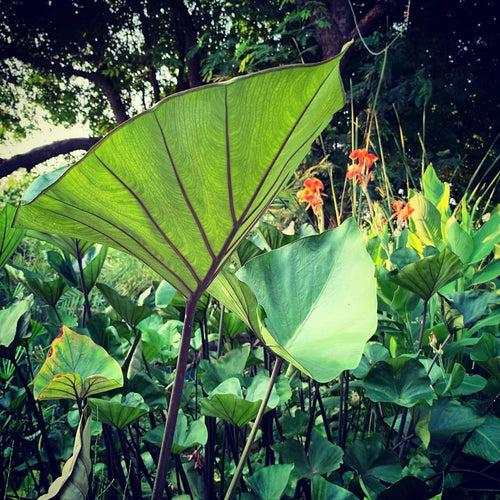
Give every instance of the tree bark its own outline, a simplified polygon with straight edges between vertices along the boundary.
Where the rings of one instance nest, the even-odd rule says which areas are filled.
[[[25,168],[29,171],[36,165],[56,156],[69,153],[78,150],[88,150],[100,139],[96,137],[90,137],[88,138],[75,138],[56,141],[40,147],[35,148],[25,153],[19,154],[7,159],[0,159],[0,177],[5,177],[21,167]]]
[[[181,76],[181,71],[187,70],[187,80],[191,88],[202,85],[203,82],[201,74],[201,64],[200,57],[197,51],[197,32],[192,17],[187,8],[183,0],[172,0],[171,3],[172,12],[177,22],[176,31],[176,36],[179,53],[183,62],[181,66],[179,77],[183,83],[184,79],[182,74]]]

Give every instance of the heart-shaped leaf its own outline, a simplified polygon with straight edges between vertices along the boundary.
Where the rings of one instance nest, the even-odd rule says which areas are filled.
[[[424,301],[428,301],[438,290],[457,278],[462,268],[462,264],[460,260],[454,253],[446,249],[439,253],[408,265],[391,277],[395,283],[419,295]]]
[[[101,422],[112,425],[120,429],[122,429],[142,416],[148,413],[149,409],[141,395],[134,393],[128,393],[126,396],[118,395],[109,400],[94,398],[89,398],[88,403],[97,419]]]
[[[220,418],[240,427],[244,425],[255,418],[269,383],[269,376],[261,372],[254,377],[248,389],[245,398],[243,395],[240,380],[234,377],[227,379],[218,386],[210,393],[208,397],[201,400],[201,408],[204,415]],[[275,388],[273,387],[267,406],[268,410],[276,407],[279,403],[280,399]]]
[[[258,496],[259,500],[279,500],[287,486],[290,476],[290,474],[294,467],[294,464],[275,464],[263,468],[251,475],[246,481],[254,493]]]
[[[365,378],[363,384],[365,391],[366,397],[375,402],[381,402],[394,403],[405,407],[410,408],[423,401],[431,405],[435,395],[430,380],[424,367],[419,361],[409,358],[406,362],[395,365],[394,366],[384,361],[379,362],[373,366],[368,374]]]
[[[258,219],[308,152],[311,144],[329,122],[333,113],[345,105],[338,65],[347,45],[339,56],[318,64],[282,67],[202,87],[167,97],[152,108],[119,126],[96,145],[74,166],[38,178],[24,196],[16,220],[18,226],[95,241],[129,252],[147,264],[188,298],[199,297],[219,271],[231,253]]]
[[[55,307],[66,288],[63,278],[59,276],[53,279],[37,273],[34,273],[26,269],[19,267],[6,266],[7,271],[21,282],[27,289],[51,307]]]
[[[121,318],[133,328],[134,328],[143,320],[153,314],[153,311],[144,306],[140,306],[135,304],[127,297],[119,294],[109,286],[98,282],[97,287],[112,307]]]
[[[376,292],[373,263],[365,248],[361,234],[354,219],[349,219],[336,229],[327,231],[317,236],[310,236],[252,259],[238,271],[237,276],[250,287],[266,314],[265,327],[261,327],[261,335],[268,348],[309,376],[320,382],[327,382],[338,376],[341,371],[354,368],[359,364],[365,344],[375,332],[377,324],[376,301]]]
[[[121,387],[123,383],[123,377],[120,365],[101,347],[93,342],[89,337],[75,333],[63,325],[60,335],[52,342],[49,354],[41,368],[34,378],[34,395],[39,400],[64,399],[80,399]]]
[[[24,236],[26,231],[22,229],[17,229],[12,227],[13,222],[16,211],[16,209],[12,206],[8,204],[0,211],[0,270],[4,266],[16,249]]]

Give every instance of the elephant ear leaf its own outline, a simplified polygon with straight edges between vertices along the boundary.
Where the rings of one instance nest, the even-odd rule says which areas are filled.
[[[52,342],[49,355],[34,379],[34,394],[36,399],[40,400],[63,399],[82,399],[89,396],[118,388],[123,386],[123,377],[120,365],[100,346],[94,343],[89,337],[75,333],[63,325],[60,335]]]
[[[39,500],[48,500],[52,499],[65,500],[85,500],[90,487],[89,478],[92,466],[90,452],[91,454],[91,414],[90,409],[86,408],[83,413],[78,427],[75,439],[73,453],[63,467],[62,474],[51,485],[47,493],[39,497]]]
[[[419,295],[424,301],[428,301],[438,290],[457,278],[462,268],[462,264],[460,260],[454,253],[447,249],[439,253],[408,265],[394,275],[391,279],[398,285]]]
[[[12,227],[12,225],[16,211],[15,207],[8,204],[0,212],[0,269],[2,269],[16,249],[24,236],[26,231],[22,229]]]
[[[329,122],[333,113],[344,106],[344,94],[339,72],[339,62],[347,47],[337,57],[321,63],[277,68],[202,87],[167,97],[152,108],[119,126],[95,146],[75,165],[37,179],[24,196],[16,218],[17,226],[94,241],[129,252],[147,264],[188,299],[198,298],[215,277],[231,253],[260,217],[308,152],[312,143]]]
[[[237,272],[237,276],[250,287],[266,314],[265,325],[261,327],[261,335],[267,347],[309,376],[320,382],[327,382],[338,376],[341,371],[357,367],[361,358],[365,344],[375,332],[377,324],[376,293],[373,263],[365,248],[360,231],[353,219],[349,219],[336,229],[324,232],[320,235],[306,237],[288,245],[254,258]]]

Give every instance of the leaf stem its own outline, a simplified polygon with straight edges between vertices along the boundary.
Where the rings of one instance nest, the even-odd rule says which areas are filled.
[[[262,401],[256,418],[249,435],[248,436],[245,445],[235,472],[233,476],[229,487],[223,500],[230,500],[235,491],[236,485],[250,450],[264,414],[275,382],[281,368],[282,362],[281,358],[277,358],[269,382],[266,392]]]
[[[187,302],[186,306],[184,322],[178,359],[176,369],[176,373],[169,405],[158,465],[152,496],[152,500],[161,500],[165,484],[166,478],[171,455],[171,451],[177,417],[180,406],[184,382],[184,378],[187,365],[191,334],[193,327],[194,319],[198,297],[194,296]]]

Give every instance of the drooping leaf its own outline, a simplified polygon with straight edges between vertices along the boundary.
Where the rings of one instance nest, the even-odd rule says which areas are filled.
[[[98,282],[97,287],[109,303],[120,317],[133,328],[134,328],[143,320],[153,314],[153,311],[144,306],[140,306],[135,304],[127,297],[119,294],[109,286]]]
[[[500,211],[497,207],[491,214],[489,220],[482,225],[473,235],[474,249],[470,258],[470,263],[472,264],[478,262],[488,255],[500,241]]]
[[[14,228],[13,229],[12,224],[16,210],[13,206],[6,204],[4,208],[0,212],[0,270],[5,265],[19,245],[26,232],[24,229]]]
[[[27,234],[29,236],[44,241],[48,242],[57,247],[65,253],[71,255],[76,259],[78,255],[84,255],[89,250],[93,243],[61,235],[51,234],[33,230],[29,230]]]
[[[421,402],[426,402],[431,405],[435,395],[429,378],[423,365],[417,360],[409,359],[403,364],[393,366],[385,361],[381,361],[373,366],[364,380],[363,385],[365,392],[367,398],[374,402],[379,402],[394,403],[407,408],[410,408]]]
[[[47,277],[38,273],[34,273],[26,269],[16,266],[17,267],[8,266],[5,268],[31,292],[50,306],[55,307],[65,290],[66,286],[63,278],[59,276],[55,278]]]
[[[408,265],[396,273],[392,278],[395,283],[419,295],[423,300],[427,301],[441,288],[455,279],[459,274],[462,268],[461,260],[447,248],[441,252],[430,257],[426,257],[418,262]]]
[[[246,480],[247,483],[260,500],[279,500],[284,492],[289,480],[291,471],[293,470],[294,466],[293,464],[275,464],[264,467],[250,476]]]
[[[441,224],[441,214],[435,206],[421,194],[417,192],[409,201],[414,210],[410,220],[410,226],[413,230],[412,232],[417,236],[421,244],[439,248],[443,246]]]
[[[464,452],[487,460],[492,463],[496,463],[500,462],[500,418],[493,415],[488,415],[482,424],[478,427],[477,427],[464,447]]]
[[[261,334],[267,347],[309,376],[320,382],[327,382],[336,377],[341,371],[354,368],[359,364],[365,344],[375,332],[377,324],[374,266],[365,248],[360,231],[354,219],[349,219],[336,229],[327,231],[317,236],[310,236],[252,259],[237,272],[238,277],[250,287],[266,314],[266,327],[261,327]]]
[[[324,63],[278,68],[195,89],[167,97],[152,108],[119,126],[89,151],[85,157],[72,167],[37,179],[24,196],[16,220],[18,226],[99,242],[133,254],[173,285],[187,298],[197,296],[209,285],[231,253],[260,216],[307,153],[313,141],[329,122],[333,113],[344,105],[344,96],[338,68],[342,54]]]
[[[257,310],[258,306],[255,296],[248,286],[237,278],[235,274],[227,269],[221,271],[208,289],[209,293],[230,310],[234,312],[249,328],[253,332],[260,337],[260,323]]]
[[[24,318],[28,315],[32,304],[32,299],[28,298],[20,301],[6,308],[0,310],[0,352],[4,349],[8,349],[15,340],[20,337],[27,322]]]
[[[94,287],[101,272],[106,258],[107,257],[108,247],[100,245],[96,245],[91,247],[84,255],[82,260],[83,274],[87,291],[90,291]],[[79,287],[81,291],[83,291],[83,287],[79,276]]]
[[[104,423],[109,424],[121,429],[132,423],[142,416],[148,413],[149,409],[141,395],[134,393],[129,393],[125,396],[117,395],[109,400],[94,398],[89,398],[88,403],[91,408],[96,419]]]
[[[293,439],[287,439],[285,442],[275,445],[275,449],[279,453],[281,461],[285,463],[293,463],[295,467],[292,472],[292,476],[297,479],[306,478],[310,479],[317,475],[328,474],[339,468],[343,460],[343,452],[340,447],[331,443],[315,430],[313,430],[310,446],[306,455],[304,447],[297,441]]]
[[[90,488],[89,476],[92,468],[91,455],[91,422],[92,422],[90,409],[86,408],[84,411],[77,430],[72,455],[66,462],[63,467],[61,476],[59,477],[51,484],[47,493],[39,497],[39,500],[48,500],[52,499],[63,500],[86,500],[88,492]]]
[[[60,335],[52,342],[49,354],[41,368],[34,378],[34,395],[39,400],[62,399],[80,399],[121,387],[123,383],[123,377],[120,365],[101,347],[94,343],[89,337],[75,333],[63,325]]]

